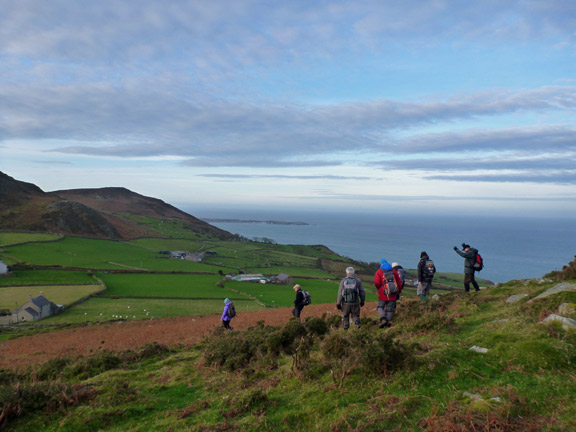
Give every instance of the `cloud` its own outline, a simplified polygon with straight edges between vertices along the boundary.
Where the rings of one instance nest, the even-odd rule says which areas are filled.
[[[440,175],[425,176],[426,179],[433,180],[465,181],[470,182],[486,182],[509,183],[545,183],[571,185],[576,184],[576,170],[554,170],[543,172],[532,172],[528,173],[524,172],[512,173],[493,173],[471,174],[462,175],[458,176]]]
[[[473,157],[457,155],[452,155],[441,158],[433,157],[403,160],[399,159],[394,160],[394,164],[398,169],[411,170],[453,172],[465,172],[471,170],[534,170],[538,171],[547,170],[569,170],[576,166],[576,153],[557,154],[551,153],[543,154],[539,152],[513,153],[508,153],[503,152],[484,156],[478,154]],[[391,162],[389,158],[380,162],[376,161],[372,165],[384,165]]]
[[[305,58],[330,56],[342,50],[370,49],[379,51],[391,43],[400,42],[404,44],[424,43],[441,38],[478,41],[511,39],[520,41],[556,38],[561,41],[574,41],[574,5],[562,0],[531,1],[513,0],[505,2],[490,0],[479,2],[441,2],[361,0],[353,2],[326,2],[298,0],[287,2],[264,2],[256,0],[240,0],[232,2],[206,2],[191,0],[129,0],[121,2],[110,0],[80,3],[74,0],[20,0],[4,4],[0,22],[0,54],[50,60],[106,62],[112,57],[119,62],[139,61],[143,59],[159,61],[176,56],[201,68],[206,64],[229,68],[270,62],[281,63]]]
[[[574,128],[558,125],[496,130],[476,130],[398,137],[397,132],[408,132],[414,127],[520,112],[544,112],[556,110],[559,105],[565,110],[576,109],[576,87],[549,87],[515,92],[505,91],[484,92],[446,101],[403,102],[394,100],[310,107],[289,104],[279,105],[219,99],[198,93],[185,98],[167,94],[117,88],[109,84],[61,86],[47,89],[26,87],[0,88],[0,139],[55,139],[76,144],[53,147],[52,151],[67,154],[125,157],[177,156],[190,159],[186,164],[193,166],[254,166],[260,162],[280,166],[326,166],[336,164],[325,156],[341,152],[370,153],[391,151],[398,153],[473,151],[479,148],[498,151],[546,147],[550,151],[564,151],[574,147]]]
[[[34,163],[44,165],[72,165],[72,163],[71,162],[63,161],[34,161]]]
[[[364,194],[349,194],[328,193],[312,196],[305,196],[300,198],[304,200],[344,200],[367,201],[388,201],[400,203],[400,202],[443,201],[447,202],[454,201],[469,201],[473,198],[469,196],[425,195],[427,196],[390,195]],[[506,202],[513,201],[526,201],[530,202],[549,201],[558,201],[563,199],[558,197],[534,196],[474,196],[473,201],[502,201]]]
[[[564,125],[547,125],[543,126],[520,127],[492,130],[478,129],[456,132],[444,132],[419,135],[402,139],[396,141],[396,149],[402,153],[435,152],[459,152],[522,151],[526,152],[531,151],[550,153],[576,151],[576,128]]]
[[[379,180],[376,178],[357,176],[320,175],[281,175],[277,174],[265,175],[248,174],[244,175],[240,174],[199,174],[198,177],[217,178],[244,179],[283,179],[306,180],[324,179],[327,180]]]

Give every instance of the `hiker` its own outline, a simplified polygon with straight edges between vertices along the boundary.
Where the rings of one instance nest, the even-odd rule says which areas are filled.
[[[454,251],[464,258],[465,258],[464,265],[464,284],[465,292],[470,292],[470,282],[474,287],[476,292],[480,290],[479,286],[475,279],[475,271],[476,255],[478,254],[478,250],[465,243],[462,243],[462,252],[454,245]]]
[[[395,269],[398,273],[400,277],[402,284],[403,287],[404,285],[406,272],[404,268],[396,262],[392,263],[392,268]]]
[[[432,287],[432,280],[436,271],[436,269],[433,262],[425,251],[422,251],[420,255],[420,260],[417,266],[418,276],[418,282],[417,293],[422,303],[426,303],[426,298]]]
[[[224,329],[228,330],[229,331],[233,329],[230,325],[231,320],[236,316],[235,306],[229,298],[226,298],[224,301],[225,304],[222,316],[221,318]]]
[[[374,284],[378,292],[378,304],[377,309],[380,319],[380,323],[379,328],[391,327],[394,316],[397,301],[401,293],[403,287],[402,282],[398,273],[387,261],[383,259],[380,267],[377,271],[374,278]]]
[[[292,311],[292,315],[298,320],[300,320],[301,311],[305,305],[305,297],[300,285],[296,284],[293,288],[296,293],[296,297],[294,301],[294,307]]]
[[[342,279],[339,286],[336,305],[337,309],[342,311],[342,326],[344,330],[348,330],[350,323],[350,315],[357,329],[360,328],[360,308],[364,306],[366,294],[363,286],[361,280],[354,276],[355,271],[353,267],[348,267],[346,270],[346,277]]]

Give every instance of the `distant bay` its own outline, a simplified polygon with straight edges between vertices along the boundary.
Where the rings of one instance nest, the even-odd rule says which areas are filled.
[[[333,213],[245,210],[222,210],[197,209],[189,211],[197,217],[205,219],[274,220],[299,223],[274,224],[215,221],[210,223],[224,230],[250,238],[269,238],[281,244],[323,244],[341,255],[365,262],[376,262],[385,257],[390,262],[396,261],[408,268],[416,268],[421,251],[426,251],[441,272],[463,272],[463,259],[453,251],[453,246],[459,246],[464,242],[476,247],[484,257],[486,266],[479,276],[497,283],[515,279],[538,278],[551,271],[560,269],[574,259],[576,252],[576,221],[572,219],[547,219],[523,217],[505,217],[441,215],[430,216],[410,214],[398,215],[386,215],[355,213],[351,212]]]

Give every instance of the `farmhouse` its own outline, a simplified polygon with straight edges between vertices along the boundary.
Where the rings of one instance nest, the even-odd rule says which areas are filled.
[[[5,264],[0,260],[0,275],[2,275],[7,274],[9,270],[7,265]]]
[[[270,278],[270,282],[273,283],[284,285],[292,285],[295,283],[293,278],[289,275],[284,273],[281,273],[276,276],[274,276]]]
[[[29,300],[22,306],[18,309],[14,310],[12,314],[12,323],[28,321],[36,321],[53,315],[59,312],[60,308],[55,304],[51,302],[42,295],[34,298],[30,296]]]

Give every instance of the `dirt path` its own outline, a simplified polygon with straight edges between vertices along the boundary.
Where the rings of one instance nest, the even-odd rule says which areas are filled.
[[[221,325],[220,314],[197,317],[188,316],[160,319],[149,321],[130,321],[109,323],[63,330],[12,339],[0,343],[0,367],[15,370],[21,370],[29,366],[41,363],[54,358],[93,354],[101,350],[115,351],[134,350],[148,343],[155,342],[168,346],[182,345],[189,346],[200,341],[203,335]],[[291,308],[279,308],[240,313],[231,323],[235,330],[244,330],[260,321],[268,325],[282,325],[291,318]],[[334,314],[338,312],[332,304],[306,306],[301,317],[315,316],[320,317],[324,314]],[[364,317],[375,315],[376,302],[366,304],[362,311]]]

